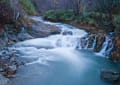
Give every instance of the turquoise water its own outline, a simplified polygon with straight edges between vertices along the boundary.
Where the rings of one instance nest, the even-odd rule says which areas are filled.
[[[87,34],[84,30],[77,29],[77,28],[72,26],[60,23],[52,23],[47,21],[43,21],[40,17],[33,17],[34,20],[47,24],[49,24],[57,26],[58,28],[62,30],[63,31],[59,34],[58,35],[54,35],[44,38],[40,38],[29,40],[15,44],[19,47],[15,49],[18,50],[20,55],[20,57],[26,58],[35,61],[32,61],[28,63],[24,66],[18,69],[17,75],[16,78],[11,79],[11,85],[113,85],[110,83],[108,83],[100,79],[100,71],[103,69],[111,70],[120,71],[119,67],[117,64],[110,61],[103,56],[100,56],[95,53],[92,53],[94,52],[83,49],[76,49],[76,47],[80,39]],[[72,35],[62,35],[62,33],[63,32],[67,32],[72,32]]]
[[[112,85],[112,84],[105,82],[100,79],[100,70],[102,69],[119,70],[116,64],[109,61],[104,58],[100,57],[89,51],[81,50],[79,50],[75,52],[78,56],[79,61],[81,62],[79,64],[76,60],[76,62],[70,60],[70,61],[66,59],[59,55],[55,56],[57,57],[61,57],[61,59],[53,60],[55,61],[49,61],[48,59],[47,64],[45,64],[37,63],[25,66],[19,69],[17,76],[15,79],[12,79],[12,85]],[[72,56],[70,57],[75,57],[73,56]]]

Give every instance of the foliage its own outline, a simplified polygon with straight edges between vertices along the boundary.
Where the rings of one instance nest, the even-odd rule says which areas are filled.
[[[8,0],[0,0],[0,4],[4,4],[4,5],[9,7],[10,5],[10,1]]]
[[[120,26],[120,14],[118,17],[117,15],[114,19],[114,22],[115,24],[119,24]]]
[[[73,11],[58,10],[49,10],[51,11],[46,12],[44,16],[44,18],[52,21],[64,21],[62,22],[71,21],[76,21],[78,23],[85,25],[89,25],[99,27],[104,29],[105,30],[107,31],[105,32],[109,32],[113,31],[116,26],[119,26],[120,28],[120,16],[117,16],[116,15],[115,20],[113,16],[112,14],[112,19],[113,19],[114,19],[114,22],[113,24],[113,20],[112,21],[110,18],[108,13],[98,12],[89,12],[85,14],[81,13],[79,15],[75,15],[73,12]]]
[[[115,15],[114,22],[114,23],[116,27],[115,31],[118,32],[120,32],[120,15],[116,16]]]
[[[74,15],[72,11],[68,10],[70,11],[60,10],[49,10],[51,11],[47,11],[44,16],[44,18],[52,21],[66,21],[73,20],[74,19]]]
[[[29,14],[36,14],[36,12],[34,4],[29,0],[20,0],[20,2],[24,7],[25,11]]]

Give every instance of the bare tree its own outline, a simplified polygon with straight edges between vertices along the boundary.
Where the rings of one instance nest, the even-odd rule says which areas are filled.
[[[58,9],[59,7],[59,0],[53,0],[53,7],[54,9]]]
[[[111,28],[110,29],[110,31],[114,31],[114,27],[115,28],[113,24],[113,13],[114,7],[120,4],[120,0],[98,0],[100,1],[96,0],[96,9],[99,13],[100,12],[108,14],[108,18],[107,27]]]
[[[76,15],[80,14],[80,9],[82,0],[70,0],[72,4],[71,3],[72,7],[72,8],[75,14]]]

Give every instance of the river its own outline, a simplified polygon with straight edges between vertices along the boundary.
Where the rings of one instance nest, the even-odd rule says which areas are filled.
[[[81,49],[81,47],[78,48],[78,42],[82,37],[87,36],[87,32],[83,30],[81,30],[77,28],[67,24],[58,23],[54,23],[42,20],[41,17],[32,17],[32,19],[36,20],[36,21],[54,25],[58,27],[58,28],[62,30],[60,34],[54,35],[49,36],[49,37],[33,39],[32,40],[28,40],[21,42],[20,42],[15,45],[17,50],[19,51],[19,55],[23,58],[33,59],[33,61],[26,63],[26,65],[20,68],[19,69],[16,78],[11,79],[11,85],[112,85],[100,79],[100,71],[103,69],[113,70],[117,71],[119,70],[116,64],[110,61],[104,57],[99,55],[91,50],[85,49]]]

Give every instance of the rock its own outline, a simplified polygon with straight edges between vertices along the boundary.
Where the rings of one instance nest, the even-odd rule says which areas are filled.
[[[10,80],[6,78],[0,74],[0,85],[8,85],[9,81]]]
[[[46,37],[53,34],[57,34],[60,33],[61,30],[58,28],[54,26],[46,24],[40,22],[32,25],[32,29],[29,29],[28,32],[31,36],[36,37],[34,38]]]
[[[18,39],[22,41],[24,40],[33,39],[33,38],[30,34],[26,33],[19,33],[18,35]]]
[[[24,26],[21,30],[21,31],[18,35],[18,39],[23,41],[24,40],[33,39],[33,37],[28,33],[27,32],[24,28]]]
[[[115,72],[110,70],[102,70],[100,75],[101,77],[101,79],[111,82],[118,82],[120,78],[120,73],[119,72]]]
[[[112,53],[111,57],[109,58],[113,61],[119,61],[120,63],[120,37],[116,37],[115,41],[115,45],[114,50]]]
[[[3,48],[1,53],[0,56],[0,63],[1,67],[0,72],[5,76],[9,78],[11,78],[15,77],[16,72],[18,67],[22,65],[23,65],[25,64],[21,61],[19,61],[18,56],[16,54],[16,50],[12,48]]]
[[[63,35],[71,35],[74,34],[70,31],[65,31],[64,30]]]
[[[7,68],[5,76],[9,78],[15,77],[15,76],[17,69],[16,65],[11,65],[13,66],[8,66],[8,70]]]

